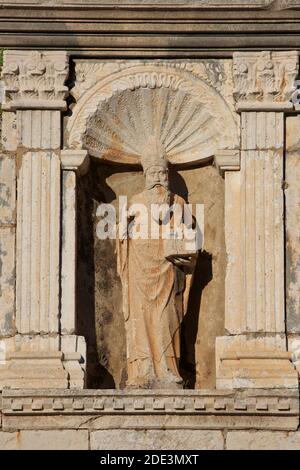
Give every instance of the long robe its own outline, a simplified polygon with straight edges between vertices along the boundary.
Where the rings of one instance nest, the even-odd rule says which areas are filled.
[[[134,239],[130,238],[117,240],[118,271],[122,281],[123,297],[123,308],[125,320],[127,347],[127,367],[128,377],[127,386],[154,387],[167,387],[181,380],[178,368],[180,353],[180,326],[185,311],[183,293],[188,294],[190,277],[189,275],[186,283],[184,272],[166,258],[166,248],[165,241],[161,237],[157,239]],[[131,204],[136,203],[143,204],[148,207],[149,203],[146,190],[131,199]],[[183,205],[184,201],[179,195],[173,195],[175,203]]]

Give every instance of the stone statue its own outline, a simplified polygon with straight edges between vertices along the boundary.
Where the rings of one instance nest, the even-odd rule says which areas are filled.
[[[122,282],[123,300],[127,346],[127,366],[128,376],[127,387],[156,388],[183,388],[183,382],[179,370],[180,346],[180,326],[186,310],[190,286],[195,263],[196,252],[190,252],[182,253],[181,249],[172,251],[172,241],[163,239],[161,229],[158,237],[154,239],[149,236],[145,239],[135,239],[128,236],[131,228],[138,220],[136,214],[129,214],[125,226],[125,234],[117,239],[118,271]],[[144,191],[134,196],[129,204],[129,209],[134,204],[143,204],[148,210],[149,223],[157,223],[161,227],[161,219],[153,218],[150,205],[157,204],[177,205],[182,208],[185,202],[179,195],[173,193],[169,190],[168,167],[164,150],[154,137],[150,137],[141,158],[146,183]],[[170,218],[170,226],[174,228],[174,213]]]

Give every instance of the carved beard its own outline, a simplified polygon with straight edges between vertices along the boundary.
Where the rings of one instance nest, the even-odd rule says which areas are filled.
[[[160,183],[156,183],[147,188],[147,197],[150,203],[153,204],[169,204],[170,198],[170,192],[167,183],[164,184]]]
[[[149,190],[150,190],[156,187],[162,187],[166,189],[167,191],[169,187],[168,185],[168,181],[164,182],[157,182],[149,183],[147,184],[146,182],[146,189]]]

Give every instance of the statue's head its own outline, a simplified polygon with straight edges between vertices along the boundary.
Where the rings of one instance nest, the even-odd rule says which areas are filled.
[[[145,178],[146,182],[146,188],[151,189],[156,186],[161,186],[168,190],[169,183],[168,174],[168,165],[165,150],[161,143],[154,136],[150,136],[146,144],[141,156],[141,161],[143,168]]]
[[[149,168],[145,171],[146,188],[151,189],[156,186],[162,186],[167,189],[168,189],[169,184],[168,179],[168,169],[162,166],[157,165]]]

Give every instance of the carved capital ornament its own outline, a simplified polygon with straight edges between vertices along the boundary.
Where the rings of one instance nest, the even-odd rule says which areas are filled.
[[[68,95],[68,87],[64,85],[68,76],[69,68],[68,54],[64,51],[48,51],[44,52],[34,51],[4,51],[4,66],[2,70],[2,79],[4,82],[4,98],[3,109],[12,111],[18,109],[53,109],[62,110],[66,109],[66,104],[65,99]]]
[[[299,60],[297,51],[285,52],[277,52],[263,51],[261,52],[237,52],[233,54],[234,97],[237,103],[236,107],[237,111],[257,110],[288,110],[293,108],[292,95],[296,89],[295,84],[295,80],[298,73]]]

